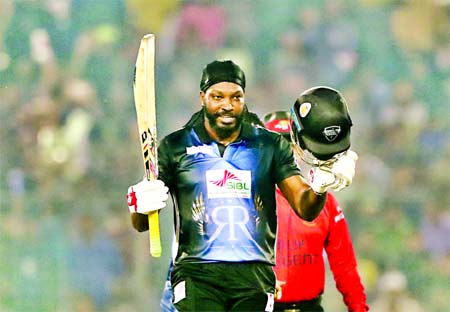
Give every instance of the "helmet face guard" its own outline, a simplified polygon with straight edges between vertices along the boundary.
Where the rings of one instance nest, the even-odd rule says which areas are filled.
[[[332,169],[334,163],[338,161],[346,152],[346,151],[335,154],[329,157],[328,159],[324,160],[319,159],[312,154],[308,149],[304,149],[300,146],[296,144],[292,145],[294,156],[294,158],[298,168],[300,169],[300,173],[303,178],[308,182],[308,175],[312,168],[319,168],[324,171],[331,172],[331,167]]]
[[[300,159],[305,163],[312,167],[327,168],[331,168],[334,163],[347,152],[342,152],[338,153],[332,156],[328,159],[324,160],[319,159],[313,155],[310,151],[306,149],[302,149],[299,147],[295,146],[294,149],[294,154],[296,158],[296,159]]]

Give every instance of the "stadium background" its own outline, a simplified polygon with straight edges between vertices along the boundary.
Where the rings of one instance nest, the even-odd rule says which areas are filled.
[[[201,70],[206,63],[217,58],[232,58],[244,68],[248,78],[247,101],[249,108],[261,117],[269,111],[289,109],[300,91],[315,85],[327,85],[340,89],[347,99],[354,122],[353,147],[360,155],[353,186],[337,195],[350,227],[369,302],[378,305],[388,302],[390,295],[409,304],[419,303],[425,311],[448,311],[450,264],[449,137],[450,49],[449,0],[398,1],[383,0],[327,1],[268,0],[190,1],[159,0],[0,0],[0,112],[1,116],[0,191],[0,311],[153,311],[157,309],[170,256],[172,217],[169,207],[160,214],[164,249],[162,259],[152,259],[148,254],[148,236],[132,231],[125,200],[126,187],[140,179],[142,173],[132,92],[132,73],[140,38],[151,31],[157,35],[157,91],[158,129],[161,136],[178,128],[200,107],[197,96]],[[325,306],[328,311],[346,311],[328,272]]]

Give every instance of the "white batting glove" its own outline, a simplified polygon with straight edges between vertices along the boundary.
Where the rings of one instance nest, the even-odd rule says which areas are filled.
[[[127,200],[130,213],[134,213],[149,214],[149,212],[161,209],[166,206],[166,202],[168,198],[168,189],[165,185],[163,181],[159,180],[155,180],[149,181],[145,178],[140,182],[128,188]]]
[[[325,193],[329,189],[335,187],[336,180],[335,176],[331,171],[325,170],[319,167],[310,167],[307,174],[307,182],[313,191],[317,194],[321,194]]]
[[[336,181],[332,188],[333,190],[337,192],[349,186],[352,182],[353,178],[355,174],[356,162],[358,158],[357,153],[349,149],[345,154],[340,157],[330,168],[336,179]]]

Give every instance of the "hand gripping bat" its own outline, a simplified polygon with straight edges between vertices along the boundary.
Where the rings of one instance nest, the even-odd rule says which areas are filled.
[[[145,177],[149,180],[157,179],[158,174],[157,153],[157,138],[155,90],[155,36],[152,34],[146,34],[141,40],[136,62],[135,69],[133,86],[135,107],[136,111],[141,150],[143,158],[145,173]],[[154,257],[160,257],[162,252],[161,245],[159,222],[159,211],[153,211],[148,214],[149,230],[150,254]]]

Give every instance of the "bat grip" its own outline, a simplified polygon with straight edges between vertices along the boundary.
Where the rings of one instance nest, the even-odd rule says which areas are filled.
[[[151,256],[156,257],[160,257],[162,253],[162,249],[160,236],[159,215],[159,210],[157,211],[153,211],[148,214],[149,236],[150,252]],[[148,180],[153,180],[157,179],[157,167],[147,169],[145,173]]]
[[[154,257],[160,257],[162,253],[160,234],[159,227],[159,211],[153,211],[148,214],[149,232],[150,254]]]

